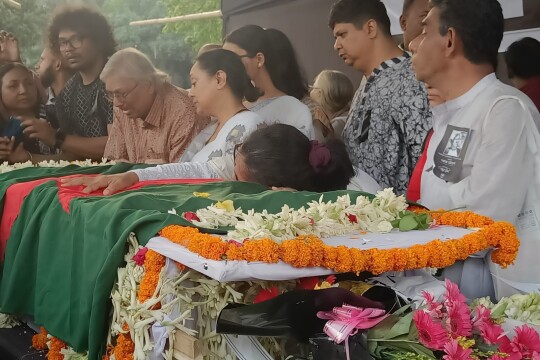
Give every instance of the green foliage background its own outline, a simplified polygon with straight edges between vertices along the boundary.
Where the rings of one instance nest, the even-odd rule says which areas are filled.
[[[136,47],[150,57],[157,67],[165,71],[171,75],[175,84],[185,87],[189,86],[188,76],[191,65],[197,51],[205,43],[221,43],[222,19],[213,19],[189,21],[164,25],[130,26],[131,21],[174,16],[217,10],[220,8],[220,0],[87,0],[81,1],[99,6],[110,21],[114,29],[115,36],[120,48],[131,47]],[[80,0],[17,0],[22,6],[21,10],[13,9],[0,0],[0,28],[16,34],[20,41],[22,59],[29,66],[34,66],[43,47],[46,36],[46,30],[52,11],[56,5],[67,2],[81,2]]]

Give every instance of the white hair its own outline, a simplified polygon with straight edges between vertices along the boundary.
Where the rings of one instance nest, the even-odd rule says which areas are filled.
[[[124,77],[136,80],[149,80],[160,85],[166,82],[170,82],[170,77],[164,72],[156,68],[148,57],[144,53],[134,48],[127,48],[118,51],[111,56],[105,65],[101,73],[100,77],[102,81],[112,76]]]

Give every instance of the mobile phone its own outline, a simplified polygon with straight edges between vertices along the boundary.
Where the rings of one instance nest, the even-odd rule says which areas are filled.
[[[16,146],[22,141],[23,137],[23,127],[21,126],[21,122],[19,118],[12,116],[11,116],[5,125],[3,130],[2,132],[2,136],[11,139],[13,136],[15,139],[15,146]]]

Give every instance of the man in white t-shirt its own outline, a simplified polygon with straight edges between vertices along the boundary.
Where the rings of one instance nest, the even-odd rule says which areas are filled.
[[[420,203],[432,209],[464,208],[500,220],[515,222],[523,206],[526,194],[533,181],[533,155],[528,148],[526,123],[532,117],[538,127],[540,116],[531,101],[521,92],[500,82],[495,75],[496,59],[503,34],[504,21],[501,7],[497,0],[431,0],[431,9],[423,24],[423,33],[412,42],[413,66],[418,78],[438,90],[447,101],[433,111],[433,135],[427,151],[427,160],[422,174]],[[468,297],[482,295],[492,295],[489,270],[483,265],[484,271],[473,280],[471,270],[464,268],[460,278],[462,290]],[[500,99],[501,95],[514,98]]]

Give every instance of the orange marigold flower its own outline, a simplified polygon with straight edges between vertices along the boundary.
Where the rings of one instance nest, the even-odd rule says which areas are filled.
[[[40,332],[32,337],[32,347],[37,350],[46,350],[48,349],[47,344],[48,340],[47,336],[47,332],[44,327],[40,327]]]
[[[126,335],[122,333],[118,336],[116,345],[113,352],[116,360],[133,360],[133,354],[135,349],[135,345],[131,338],[129,331]]]
[[[165,257],[155,251],[149,250],[146,255],[144,266],[145,270],[145,273],[141,281],[138,294],[138,298],[139,302],[143,303],[149,299],[153,296],[158,284],[161,271],[165,264]]]
[[[61,352],[62,349],[67,348],[67,347],[66,343],[55,337],[52,337],[50,341],[49,351],[48,351],[47,355],[47,359],[50,360],[63,360],[64,356]]]

